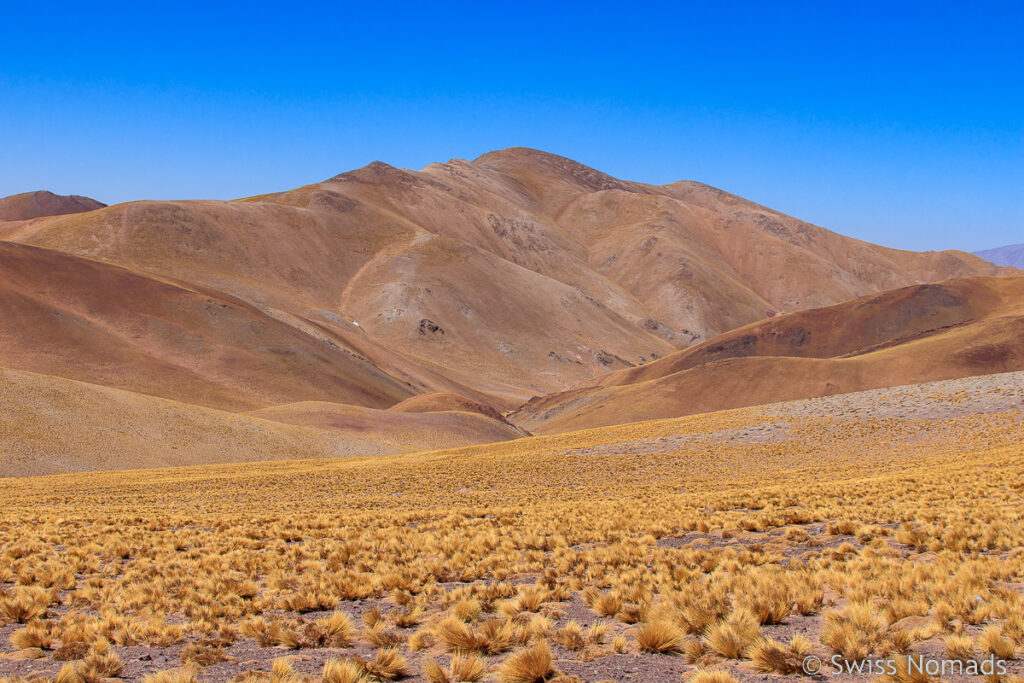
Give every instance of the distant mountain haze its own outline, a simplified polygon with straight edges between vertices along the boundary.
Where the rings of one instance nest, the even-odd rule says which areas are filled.
[[[973,252],[974,254],[997,265],[1019,268],[1024,268],[1024,244],[1018,244],[1001,247]]]

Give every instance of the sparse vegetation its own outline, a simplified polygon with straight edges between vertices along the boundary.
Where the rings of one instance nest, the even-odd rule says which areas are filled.
[[[120,676],[162,683],[192,682],[229,667],[245,680],[371,683],[422,675],[433,683],[494,680],[509,683],[574,680],[560,671],[625,652],[657,670],[660,661],[685,669],[687,681],[727,681],[768,673],[795,676],[805,654],[906,657],[928,640],[949,659],[1014,658],[1024,646],[1021,587],[1024,583],[1024,460],[1019,413],[976,415],[933,422],[789,417],[789,439],[707,443],[626,454],[615,445],[695,433],[716,433],[772,421],[768,407],[633,425],[529,441],[394,458],[275,463],[0,481],[0,623],[10,627],[4,649],[34,653],[17,665],[68,683]],[[163,668],[126,658],[124,647],[177,648]],[[246,648],[275,648],[253,665],[232,654]],[[793,635],[792,624],[812,622],[821,627]]]

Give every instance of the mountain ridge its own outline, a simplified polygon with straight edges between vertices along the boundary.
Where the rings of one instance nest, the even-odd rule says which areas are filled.
[[[407,170],[377,162],[295,189],[233,200],[136,201],[79,213],[4,223],[0,232],[0,366],[85,382],[215,410],[262,414],[317,427],[366,428],[383,438],[382,421],[437,425],[455,436],[516,433],[501,414],[520,410],[531,397],[553,397],[652,367],[731,331],[791,313],[949,278],[1013,274],[966,252],[904,252],[849,238],[692,180],[658,186],[622,180],[563,157],[522,147]],[[404,413],[459,414],[455,417],[402,417]],[[403,432],[390,443],[411,444]]]

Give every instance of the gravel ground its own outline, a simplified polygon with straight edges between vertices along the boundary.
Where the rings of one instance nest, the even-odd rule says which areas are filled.
[[[971,414],[998,412],[1024,408],[1024,371],[979,376],[894,387],[772,404],[760,408],[771,415],[807,417],[812,416],[855,416],[869,418],[943,419]]]

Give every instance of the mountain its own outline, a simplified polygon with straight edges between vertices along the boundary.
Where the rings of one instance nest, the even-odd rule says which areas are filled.
[[[91,198],[75,195],[63,196],[47,191],[34,191],[0,198],[0,221],[22,221],[36,218],[93,211],[108,206]]]
[[[607,374],[594,384],[531,400],[508,419],[533,433],[552,433],[886,387],[1024,369],[1024,279],[1023,275],[1006,277],[974,277],[900,288],[818,309],[800,311],[745,326],[643,366]]]
[[[529,149],[515,148],[409,171],[378,163],[296,190],[233,201],[132,202],[85,213],[41,219],[7,237],[41,259],[64,259],[58,288],[43,296],[31,290],[58,274],[27,275],[19,294],[7,288],[2,297],[17,297],[22,316],[33,306],[39,325],[26,325],[11,317],[0,323],[0,366],[27,369],[223,409],[249,410],[309,400],[382,409],[416,394],[450,392],[504,411],[533,396],[566,390],[603,374],[643,364],[742,325],[789,311],[829,304],[899,286],[960,276],[1008,272],[965,252],[900,252],[841,236],[699,183],[681,182],[661,187],[623,181],[564,158]],[[78,314],[92,343],[81,343],[43,311],[62,306],[61,299],[98,301]],[[34,356],[33,348],[58,348],[49,358]]]
[[[5,471],[48,472],[290,457],[324,457],[441,448],[512,439],[528,434],[764,401],[1016,366],[1015,317],[997,317],[985,305],[1008,310],[1011,296],[985,279],[1017,272],[962,252],[905,252],[847,238],[702,184],[688,181],[656,186],[621,180],[561,157],[521,147],[409,171],[378,163],[294,190],[231,201],[139,201],[104,208],[72,201],[82,212],[48,216],[12,208],[0,231],[0,423],[16,425],[0,442]],[[844,309],[832,316],[808,310],[867,296],[862,310]],[[886,356],[928,342],[915,361]],[[952,277],[968,284],[923,285]],[[7,207],[29,206],[29,200],[8,198]],[[37,192],[40,207],[52,200]]]
[[[1017,244],[974,252],[974,254],[997,265],[1019,268],[1024,268],[1024,244]]]

